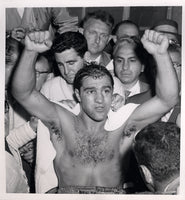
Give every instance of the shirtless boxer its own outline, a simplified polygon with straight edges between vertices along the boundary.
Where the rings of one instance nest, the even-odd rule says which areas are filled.
[[[25,39],[25,48],[20,62],[13,79],[12,91],[15,98],[33,115],[37,116],[46,124],[50,131],[51,140],[56,150],[56,156],[54,161],[54,165],[58,179],[59,187],[70,186],[92,186],[115,187],[119,187],[124,179],[124,175],[122,166],[126,153],[131,147],[136,132],[151,123],[157,120],[177,103],[178,95],[178,85],[176,76],[169,56],[167,51],[168,45],[168,40],[166,36],[156,32],[147,30],[142,38],[142,42],[147,51],[153,55],[156,61],[158,68],[158,73],[156,83],[156,96],[136,108],[125,123],[115,130],[111,131],[106,131],[104,127],[111,104],[112,100],[113,84],[112,78],[109,72],[103,67],[96,65],[86,66],[77,73],[74,83],[74,88],[76,96],[81,106],[81,110],[79,115],[75,115],[68,111],[64,108],[48,100],[40,93],[34,89],[35,83],[34,63],[39,52],[47,51],[52,45],[48,31],[42,32],[33,32],[28,34]]]

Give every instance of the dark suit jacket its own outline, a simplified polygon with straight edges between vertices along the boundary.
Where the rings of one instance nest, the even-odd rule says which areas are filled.
[[[104,51],[103,51],[101,55],[100,62],[99,64],[105,67],[106,67],[111,60],[111,55]]]
[[[129,99],[126,100],[126,104],[129,103],[141,104],[150,99],[151,97],[152,99],[152,93],[150,89],[147,90],[147,91],[137,94],[133,96],[127,98]]]
[[[140,93],[142,93],[148,91],[150,88],[149,84],[148,84],[144,82],[140,81],[139,84],[140,82]]]
[[[134,95],[130,97],[128,97],[127,101],[126,99],[126,104],[129,103],[141,104],[146,101],[150,99],[151,97],[152,99],[152,91],[150,89],[149,85],[147,83],[140,81],[140,85],[141,93]]]
[[[177,118],[179,113],[180,113],[181,107],[181,97],[179,97],[179,101],[178,102],[174,107],[173,112],[171,114],[169,120],[168,118],[168,122],[172,122],[176,123]]]

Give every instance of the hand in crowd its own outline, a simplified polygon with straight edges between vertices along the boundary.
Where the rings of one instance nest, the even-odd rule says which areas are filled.
[[[27,50],[34,51],[40,53],[44,52],[50,49],[52,45],[52,41],[50,32],[48,31],[31,31],[26,34],[25,41],[25,47]]]
[[[19,151],[24,160],[25,160],[30,164],[32,164],[35,159],[35,140],[33,140],[29,142],[20,148]]]
[[[117,94],[113,94],[113,97],[111,106],[111,110],[115,112],[121,107],[125,104],[125,97],[122,96],[116,93]]]
[[[67,106],[72,109],[75,107],[76,103],[74,100],[66,99],[68,100],[64,100],[60,101],[61,103]]]
[[[162,33],[157,32],[152,30],[145,30],[145,31],[141,39],[141,43],[142,42],[144,47],[150,54],[155,55],[162,55],[167,53],[167,49],[169,45],[169,42],[167,36]]]
[[[11,32],[11,37],[19,41],[22,41],[25,37],[25,33],[26,35],[25,29],[21,27],[16,27],[18,28],[14,28]]]

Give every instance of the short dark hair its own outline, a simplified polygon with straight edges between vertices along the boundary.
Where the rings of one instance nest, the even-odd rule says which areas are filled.
[[[134,22],[130,20],[122,20],[124,21],[120,21],[120,22],[116,24],[115,28],[113,30],[113,34],[117,34],[116,33],[121,25],[126,25],[124,24],[133,25],[137,28],[139,34],[139,26]]]
[[[77,89],[80,91],[80,89],[82,85],[83,80],[85,77],[89,77],[98,78],[104,76],[108,76],[110,79],[112,87],[114,86],[114,82],[113,78],[111,74],[104,66],[98,65],[94,63],[91,63],[87,64],[82,68],[78,71],[75,77],[73,84],[74,90]]]
[[[139,165],[145,165],[150,171],[152,175],[155,180],[160,182],[168,179],[179,173],[180,167],[180,130],[175,123],[169,122],[157,122],[152,124],[151,124],[146,127],[137,134],[135,138],[134,149],[135,154]]]
[[[50,49],[54,52],[52,53],[60,53],[64,51],[72,48],[77,52],[79,56],[83,58],[85,53],[87,50],[87,42],[85,38],[81,33],[77,32],[73,32],[69,31],[70,32],[61,33],[63,34],[57,35],[57,36],[53,42],[52,48]]]
[[[110,27],[111,31],[114,25],[114,17],[113,19],[112,15],[105,11],[101,10],[95,10],[97,11],[87,13],[87,14],[84,18],[82,22],[82,26],[83,28],[85,24],[89,19],[93,18],[94,19],[100,20],[108,25]]]

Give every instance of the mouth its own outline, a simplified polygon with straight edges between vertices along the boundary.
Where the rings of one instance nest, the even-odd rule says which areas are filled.
[[[124,73],[119,74],[122,76],[130,76],[132,74]]]
[[[103,112],[105,110],[104,106],[96,106],[95,109],[97,112]]]
[[[92,48],[98,49],[99,47],[99,45],[94,44],[93,43]]]
[[[68,81],[69,80],[73,80],[75,76],[73,75],[69,75],[71,76],[67,76]]]

